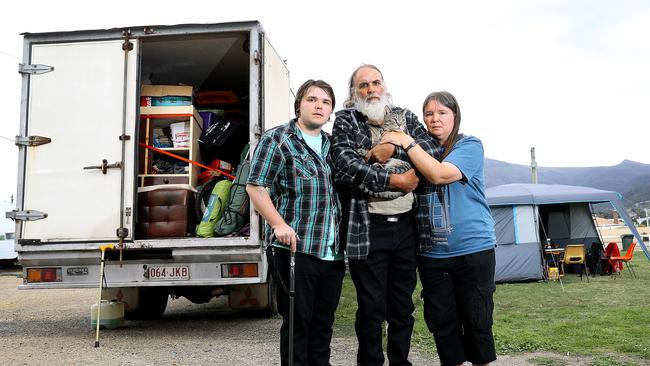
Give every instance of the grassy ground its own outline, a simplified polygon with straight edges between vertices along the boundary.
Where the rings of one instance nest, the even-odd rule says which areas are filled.
[[[639,278],[631,278],[626,268],[621,275],[589,277],[590,282],[581,281],[578,275],[568,274],[563,277],[564,292],[558,282],[547,282],[498,285],[495,295],[494,332],[498,355],[533,352],[550,352],[564,355],[595,356],[593,365],[633,365],[650,364],[650,263],[641,252],[636,252],[632,264]],[[337,313],[336,330],[340,334],[354,335],[354,314],[356,307],[354,287],[350,279],[346,276],[343,293]],[[424,322],[422,312],[422,302],[419,298],[420,283],[413,297],[416,305],[416,322],[412,341],[413,347],[424,353],[435,352],[435,343]],[[550,364],[544,360],[537,360],[539,365]]]

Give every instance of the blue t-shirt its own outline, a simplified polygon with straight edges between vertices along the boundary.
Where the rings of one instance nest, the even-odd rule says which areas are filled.
[[[472,136],[464,136],[453,147],[451,153],[442,161],[453,164],[461,171],[463,178],[459,181],[447,185],[448,219],[451,229],[448,234],[447,241],[444,245],[438,245],[434,242],[431,249],[419,254],[427,257],[436,258],[447,258],[470,254],[494,248],[496,244],[494,229],[494,222],[485,195],[484,168],[484,150],[480,140]]]

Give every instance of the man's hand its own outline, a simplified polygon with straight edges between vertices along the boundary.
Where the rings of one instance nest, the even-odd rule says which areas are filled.
[[[366,153],[365,160],[370,163],[378,162],[380,163],[384,163],[390,159],[393,155],[395,151],[395,145],[388,143],[381,143],[383,144],[378,144]]]
[[[296,251],[297,236],[295,232],[290,226],[285,223],[282,223],[271,227],[277,240],[286,245],[290,245],[292,253]]]
[[[396,189],[402,192],[408,193],[413,191],[417,186],[419,180],[416,174],[414,169],[411,169],[406,172],[401,174],[391,174],[390,176],[389,187]]]

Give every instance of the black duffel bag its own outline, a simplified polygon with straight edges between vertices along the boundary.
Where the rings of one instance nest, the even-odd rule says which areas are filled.
[[[239,155],[242,149],[247,142],[248,132],[244,123],[236,121],[220,121],[205,129],[198,140],[202,158],[203,161],[212,161],[216,159],[224,160],[235,166],[239,165],[240,159]]]

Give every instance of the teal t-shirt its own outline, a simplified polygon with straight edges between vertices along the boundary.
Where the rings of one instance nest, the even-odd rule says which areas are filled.
[[[305,133],[299,129],[298,129],[307,145],[322,158],[326,158],[322,156],[322,142],[323,137],[320,133],[318,136],[313,136]],[[342,253],[334,254],[334,246],[335,230],[333,220],[330,226],[330,233],[329,238],[331,238],[330,242],[326,244],[327,248],[325,256],[320,259],[327,260],[341,260],[345,257]]]

